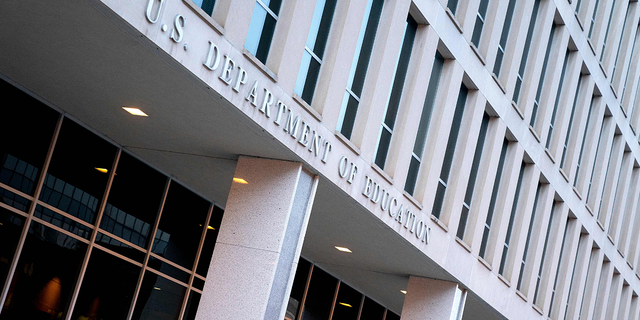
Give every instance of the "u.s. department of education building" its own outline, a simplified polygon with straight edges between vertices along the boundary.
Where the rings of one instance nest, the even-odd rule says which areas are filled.
[[[640,4],[632,0],[71,0],[56,1],[6,0],[0,2],[0,142],[0,320],[132,320],[451,320],[538,319],[569,320],[640,319],[640,63]]]

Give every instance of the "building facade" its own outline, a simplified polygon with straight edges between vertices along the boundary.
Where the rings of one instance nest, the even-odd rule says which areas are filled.
[[[295,320],[640,319],[640,64],[640,8],[637,1],[621,0],[102,0],[68,0],[51,5],[30,0],[0,2],[0,85],[5,101],[0,119],[0,289],[0,320],[27,319],[97,320],[102,319],[282,319]]]

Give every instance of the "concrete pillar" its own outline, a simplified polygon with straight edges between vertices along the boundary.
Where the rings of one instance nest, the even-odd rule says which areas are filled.
[[[441,320],[462,319],[462,315],[466,298],[466,292],[459,287],[457,283],[411,276],[409,281],[402,311],[401,320]]]
[[[221,225],[219,234],[196,317],[196,320],[214,319],[283,319],[287,300],[291,289],[314,197],[318,179],[304,170],[301,163],[275,160],[240,157],[236,169]]]

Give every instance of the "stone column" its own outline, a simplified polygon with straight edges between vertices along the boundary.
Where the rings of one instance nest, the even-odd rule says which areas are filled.
[[[466,291],[462,290],[456,283],[451,282],[411,276],[409,281],[402,311],[401,320],[441,320],[462,319],[462,315],[466,298]]]
[[[317,185],[318,178],[304,170],[301,163],[275,160],[240,157],[237,165],[215,248],[195,320],[222,319],[282,319],[293,281]]]

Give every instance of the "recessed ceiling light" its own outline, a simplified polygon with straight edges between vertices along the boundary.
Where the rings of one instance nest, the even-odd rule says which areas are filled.
[[[347,307],[351,307],[353,306],[347,303],[340,302],[339,304]]]
[[[154,287],[155,290],[160,290],[162,289],[158,287]]]
[[[95,167],[96,170],[102,173],[107,173],[108,171],[109,170],[105,168],[101,168]]]
[[[249,183],[245,180],[241,178],[233,178],[233,181],[241,184],[247,184]]]
[[[352,253],[353,252],[349,249],[345,247],[335,246],[336,249],[342,252]]]
[[[133,115],[140,116],[148,117],[148,115],[141,110],[137,108],[127,107],[122,107],[123,109]]]
[[[405,290],[400,290],[400,292],[406,295],[407,293],[407,291]]]

